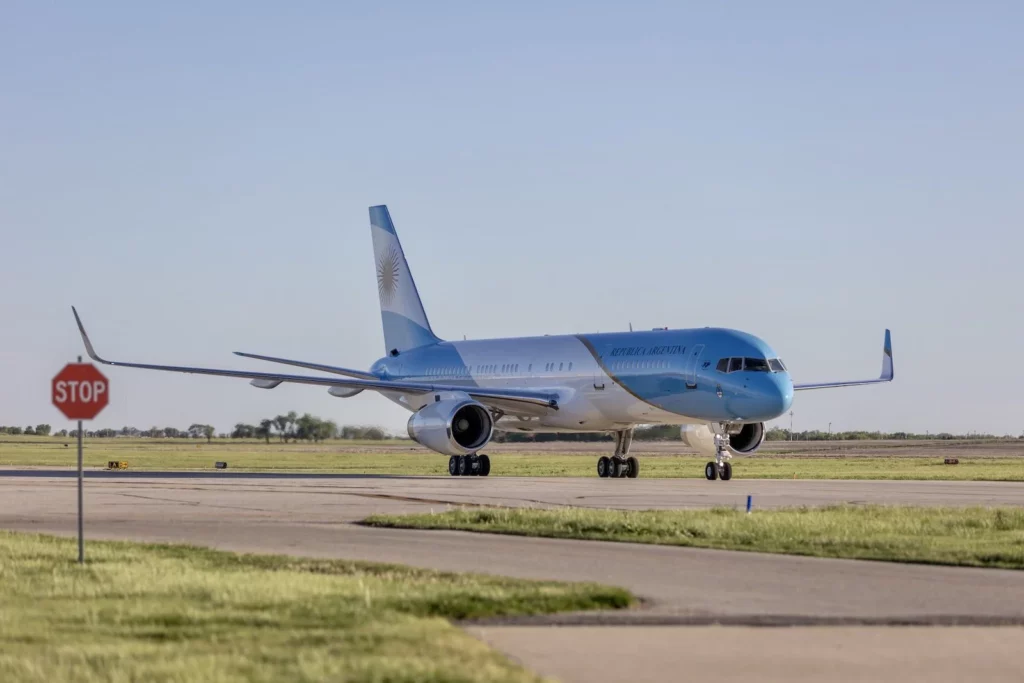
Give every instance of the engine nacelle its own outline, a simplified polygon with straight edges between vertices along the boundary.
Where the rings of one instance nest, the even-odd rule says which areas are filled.
[[[408,422],[407,429],[410,438],[430,449],[446,455],[463,455],[475,453],[486,445],[492,437],[494,425],[490,412],[481,403],[467,399],[449,399],[429,403],[411,416]]]
[[[729,426],[728,430],[729,438],[729,450],[738,454],[750,454],[759,449],[765,439],[765,431],[763,422]],[[681,427],[681,437],[684,443],[707,457],[715,457],[714,433],[708,424],[688,424]]]

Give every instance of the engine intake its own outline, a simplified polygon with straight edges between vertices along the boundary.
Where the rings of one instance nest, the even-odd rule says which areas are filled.
[[[410,417],[407,428],[410,438],[430,449],[446,455],[463,455],[477,452],[490,441],[493,433],[493,419],[484,405],[470,399],[448,399],[427,404]]]
[[[765,439],[765,431],[763,422],[729,426],[728,430],[729,438],[729,450],[738,454],[750,454],[759,449]],[[712,458],[715,454],[714,433],[708,424],[689,424],[681,426],[681,439],[690,447],[707,456]]]

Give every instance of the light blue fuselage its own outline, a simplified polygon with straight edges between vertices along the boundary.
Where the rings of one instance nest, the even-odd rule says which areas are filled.
[[[721,359],[735,358],[776,359],[776,354],[764,341],[750,334],[729,329],[705,328],[697,329],[567,335],[432,343],[377,360],[370,371],[381,379],[434,382],[447,385],[495,388],[548,390],[559,395],[558,411],[541,411],[535,416],[507,416],[496,422],[496,428],[515,431],[560,430],[593,431],[622,429],[638,423],[677,424],[700,422],[759,423],[779,417],[789,410],[793,397],[793,384],[787,371],[720,371]],[[385,392],[388,397],[413,411],[435,398],[430,396]]]

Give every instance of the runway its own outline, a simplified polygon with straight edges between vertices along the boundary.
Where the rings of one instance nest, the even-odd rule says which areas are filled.
[[[210,471],[124,471],[88,470],[85,474],[90,486],[116,481],[120,487],[145,486],[193,486],[253,493],[259,491],[285,493],[301,490],[309,493],[349,495],[343,508],[346,521],[355,521],[379,510],[375,506],[359,507],[360,498],[384,497],[440,504],[522,506],[575,506],[628,509],[671,509],[745,505],[747,494],[754,496],[755,508],[856,504],[955,506],[1024,505],[1024,482],[884,480],[799,480],[735,479],[728,482],[687,479],[609,479],[569,477],[469,477],[291,473]],[[73,469],[0,469],[0,483],[10,479],[67,480],[78,476]]]
[[[645,601],[641,608],[612,614],[565,615],[528,621],[534,623],[649,625],[706,625],[925,624],[1013,625],[1024,625],[1024,572],[885,563],[600,542],[539,539],[454,532],[375,529],[352,524],[370,514],[439,511],[453,504],[554,506],[567,504],[630,509],[743,505],[749,492],[757,506],[818,505],[842,502],[953,505],[1024,504],[1024,483],[985,482],[743,481],[644,480],[406,477],[303,477],[121,473],[103,473],[86,481],[86,537],[193,543],[238,551],[267,552],[386,561],[446,570],[481,572],[527,578],[594,581],[628,588]],[[75,480],[64,472],[5,473],[0,471],[0,528],[63,534],[75,532]],[[543,655],[515,649],[523,632],[484,625],[492,634],[505,632],[506,646],[493,642],[544,673],[564,673],[543,667]],[[559,630],[560,638],[586,637],[586,628]],[[668,648],[662,655],[670,658],[679,648]]]

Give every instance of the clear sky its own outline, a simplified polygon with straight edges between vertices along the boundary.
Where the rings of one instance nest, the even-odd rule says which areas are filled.
[[[77,304],[101,353],[118,359],[244,368],[265,366],[229,355],[235,349],[366,368],[383,350],[366,206],[388,203],[436,333],[451,338],[711,325],[740,328],[763,337],[781,353],[797,382],[868,377],[878,373],[883,328],[892,327],[897,380],[891,385],[799,394],[794,405],[796,428],[1019,432],[1024,429],[1024,267],[1024,4],[1018,2],[432,3],[48,3],[8,1],[0,16],[0,424],[67,424],[49,403],[49,378],[82,350],[69,308]],[[256,390],[243,381],[109,369],[113,400],[95,426],[215,424],[220,430],[290,410],[400,430],[408,414],[375,394],[335,400],[316,387]]]

